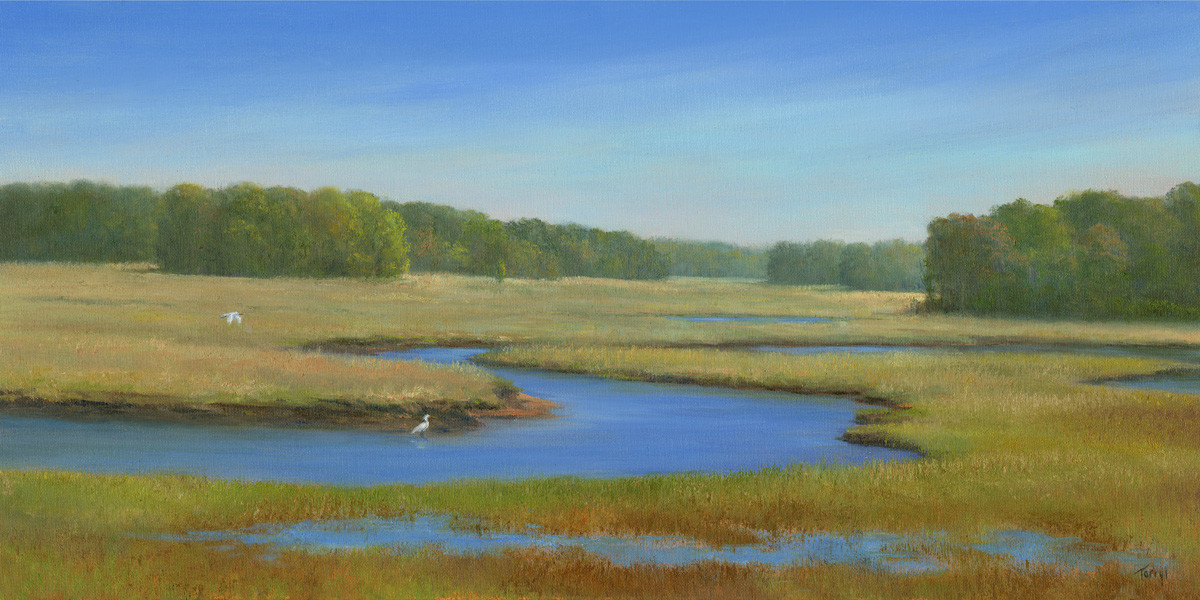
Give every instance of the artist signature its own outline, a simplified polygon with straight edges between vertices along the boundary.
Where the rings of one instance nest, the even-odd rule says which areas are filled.
[[[1168,572],[1166,567],[1162,565],[1156,565],[1152,563],[1139,569],[1132,574],[1136,575],[1140,575],[1144,578],[1149,579],[1151,578],[1166,579]]]

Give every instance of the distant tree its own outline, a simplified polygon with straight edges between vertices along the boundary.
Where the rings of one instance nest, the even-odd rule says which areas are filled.
[[[211,191],[197,184],[186,183],[175,186],[163,194],[158,219],[157,256],[160,268],[168,272],[192,274],[206,272],[206,263],[211,252],[211,246],[214,242],[213,231],[215,205]]]
[[[1200,296],[1200,185],[1186,181],[1167,192],[1165,206],[1178,227],[1169,242],[1170,253],[1175,257],[1177,266],[1173,270],[1175,276],[1170,279],[1174,284],[1171,295],[1176,302],[1182,304],[1194,303]]]
[[[801,271],[798,276],[802,280],[816,284],[833,284],[842,283],[842,253],[845,247],[843,242],[832,240],[817,240],[803,246],[803,254],[804,258]]]
[[[159,219],[160,235],[158,246],[159,264],[168,272],[255,276],[390,277],[408,272],[408,262],[403,220],[398,213],[385,207],[375,195],[359,191],[343,192],[335,188],[321,188],[310,193],[295,188],[275,187],[265,189],[253,183],[243,183],[217,190],[209,190],[193,184],[182,184],[165,193]]]
[[[469,218],[463,225],[463,234],[460,243],[465,250],[464,271],[477,275],[496,276],[500,265],[508,255],[510,239],[500,221],[484,217]]]
[[[690,277],[713,277],[759,279],[767,279],[767,249],[746,247],[720,242],[698,242],[670,239],[657,239],[652,241],[657,249],[670,263],[670,275]]]
[[[853,289],[873,289],[876,285],[878,278],[876,261],[870,245],[863,243],[853,243],[842,248],[839,270],[839,281],[844,285]]]
[[[1170,242],[1178,226],[1162,198],[1129,198],[1112,191],[1087,190],[1057,198],[1054,203],[1074,228],[1077,239],[1083,237],[1095,224],[1103,224],[1113,228],[1128,248],[1129,272],[1132,294],[1158,302],[1170,300],[1174,267],[1176,263],[1170,252]]]
[[[1126,313],[1130,295],[1128,273],[1128,246],[1119,236],[1115,229],[1099,222],[1080,236],[1080,285],[1078,290],[1077,311],[1088,316]]]
[[[0,187],[0,221],[6,230],[0,240],[0,260],[51,260],[97,262],[108,261],[143,261],[153,258],[155,235],[155,214],[159,197],[150,188],[129,186],[121,187],[87,181],[76,181],[69,184],[56,183],[34,184],[17,183]]]
[[[1032,204],[1022,199],[996,207],[987,218],[955,215],[930,222],[927,275],[930,304],[948,310],[1043,315],[1070,315],[1096,317],[1200,318],[1200,196],[1200,187],[1184,182],[1159,199],[1127,197],[1112,191],[1087,190],[1061,196],[1050,206]]]
[[[1013,202],[995,207],[990,215],[992,219],[1005,226],[1014,241],[1014,249],[1019,251],[1053,249],[1068,247],[1072,238],[1071,228],[1064,219],[1059,209],[1052,206],[1034,204],[1023,198],[1019,198]]]
[[[798,285],[839,284],[842,279],[842,252],[845,245],[841,242],[826,240],[818,240],[814,242],[804,243],[778,242],[769,252],[767,265],[768,281],[772,283]]]
[[[406,225],[406,240],[411,252],[411,269],[419,271],[468,272],[466,262],[466,251],[462,242],[464,224],[472,220],[489,218],[482,213],[423,202],[410,202],[401,204],[389,204],[388,208],[398,213]]]
[[[807,243],[779,242],[768,253],[767,273],[769,283],[801,285],[839,284],[852,289],[873,290],[916,291],[923,288],[923,272],[924,250],[920,245],[897,239],[872,244],[856,243],[848,245],[838,241],[823,240]]]
[[[1072,311],[1077,291],[1078,277],[1077,253],[1073,241],[1074,233],[1058,207],[1034,204],[1021,197],[1013,202],[995,207],[990,217],[1004,226],[1013,239],[1014,251],[1022,256],[1025,269],[1021,275],[1025,281],[1024,285],[1013,288],[1011,301],[1014,305],[1025,307],[1019,310],[1043,314],[1057,314]]]
[[[350,217],[357,235],[351,235],[350,265],[349,274],[355,276],[380,277],[393,277],[407,273],[410,265],[407,241],[405,237],[405,223],[399,214],[386,208],[377,196],[363,191],[351,191],[345,194],[350,208]]]
[[[871,247],[875,273],[874,278],[869,285],[859,289],[867,289],[897,291],[918,291],[923,289],[924,285],[923,273],[925,253],[923,246],[899,239],[877,242]]]
[[[511,240],[508,250],[507,264],[510,271],[520,277],[533,278],[558,278],[561,274],[557,228],[538,219],[522,219],[504,224],[504,228]]]
[[[965,311],[994,312],[1008,309],[1014,304],[1012,292],[1019,268],[1011,237],[1004,225],[992,218],[980,218],[970,215],[952,214],[944,218],[935,218],[928,227],[929,237],[926,243],[927,257],[926,264],[927,292],[930,304],[948,310]]]

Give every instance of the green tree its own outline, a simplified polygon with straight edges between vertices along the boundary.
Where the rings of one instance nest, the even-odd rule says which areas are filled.
[[[399,214],[385,208],[377,197],[367,192],[351,191],[346,195],[356,235],[350,235],[350,274],[355,276],[392,277],[407,273],[410,264],[407,254],[407,242],[404,235],[405,225]]]
[[[996,220],[968,215],[952,214],[944,218],[935,218],[928,227],[929,235],[926,245],[926,287],[930,304],[947,310],[985,312],[1004,312],[1014,307],[1012,294],[1020,264],[1014,250],[1012,238],[1003,225]]]
[[[854,243],[845,246],[842,250],[839,268],[839,279],[842,284],[853,289],[877,289],[878,269],[871,246],[864,243]]]
[[[1174,281],[1176,261],[1170,252],[1170,244],[1178,225],[1162,198],[1129,198],[1112,191],[1087,190],[1057,198],[1054,203],[1073,227],[1078,242],[1095,224],[1103,224],[1112,228],[1128,247],[1128,268],[1132,295],[1159,303],[1170,300]]]
[[[1034,204],[1021,198],[994,208],[990,216],[1003,225],[1012,235],[1015,252],[1022,256],[1026,268],[1023,274],[1024,284],[1012,289],[1014,306],[1023,306],[1022,312],[1037,314],[1062,314],[1074,311],[1078,293],[1078,278],[1077,251],[1073,239],[1073,231],[1058,207]]]
[[[1077,304],[1078,313],[1096,316],[1128,313],[1130,290],[1128,275],[1128,246],[1120,237],[1115,229],[1103,223],[1097,223],[1080,237],[1080,285],[1078,289]]]
[[[120,187],[87,181],[76,181],[69,184],[56,183],[38,184],[12,184],[0,187],[0,221],[6,229],[0,241],[0,259],[17,260],[53,260],[94,262],[107,261],[143,261],[152,259],[155,251],[155,214],[159,197],[150,188],[129,186]]]
[[[510,240],[501,222],[484,217],[470,218],[463,224],[461,244],[465,251],[464,271],[477,275],[496,276],[500,264],[508,256]]]
[[[1173,284],[1170,291],[1171,296],[1177,303],[1196,306],[1200,301],[1200,185],[1186,181],[1167,192],[1165,206],[1177,225],[1176,230],[1169,242],[1169,249],[1176,262],[1176,267],[1172,269],[1174,275],[1170,280]]]
[[[212,251],[211,245],[213,241],[214,202],[211,191],[197,184],[183,183],[175,186],[163,194],[159,212],[156,252],[159,265],[165,272],[196,274],[207,271],[205,265]]]
[[[873,262],[875,266],[875,276],[869,286],[860,289],[867,289],[897,291],[917,291],[923,289],[923,270],[925,251],[921,245],[898,239],[877,242],[871,246]]]

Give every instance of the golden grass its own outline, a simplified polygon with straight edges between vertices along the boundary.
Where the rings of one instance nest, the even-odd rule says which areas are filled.
[[[0,391],[59,402],[113,398],[132,403],[189,404],[223,403],[303,406],[322,400],[345,400],[372,405],[404,407],[420,403],[446,401],[472,407],[497,403],[491,376],[475,367],[426,365],[317,354],[288,348],[291,342],[305,339],[307,320],[323,321],[340,306],[354,306],[347,293],[387,292],[402,284],[220,278],[195,278],[161,275],[133,266],[7,265],[0,267]],[[229,326],[216,315],[236,309],[248,313],[244,326]],[[354,321],[363,327],[369,318],[380,328],[387,329],[388,315],[381,310]],[[346,324],[334,318],[317,337],[346,332]],[[325,287],[341,291],[332,297],[320,293]]]

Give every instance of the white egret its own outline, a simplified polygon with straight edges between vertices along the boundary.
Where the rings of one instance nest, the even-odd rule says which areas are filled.
[[[423,422],[414,427],[411,433],[415,435],[420,435],[421,437],[425,437],[425,433],[429,427],[429,423],[430,415],[426,414],[424,418]]]
[[[226,319],[227,323],[231,324],[235,323],[240,324],[242,323],[242,313],[235,311],[233,312],[227,313],[220,315],[220,317]]]

